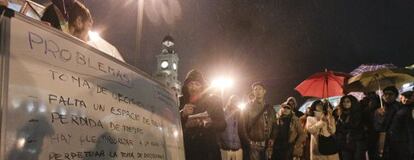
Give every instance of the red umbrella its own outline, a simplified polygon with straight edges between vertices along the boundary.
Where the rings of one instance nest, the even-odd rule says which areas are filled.
[[[296,90],[303,96],[313,97],[324,98],[335,96],[339,96],[343,95],[343,87],[347,78],[350,77],[348,74],[344,73],[328,71],[326,70],[325,72],[321,72],[313,74],[297,86],[295,89]]]

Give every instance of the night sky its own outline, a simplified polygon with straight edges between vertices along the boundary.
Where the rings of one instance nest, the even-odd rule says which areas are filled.
[[[350,72],[361,64],[381,63],[391,63],[401,67],[409,65],[414,63],[414,1],[410,0],[263,0],[145,0],[142,43],[139,55],[135,52],[137,0],[85,0],[86,6],[90,9],[94,19],[94,28],[107,40],[117,47],[126,61],[151,75],[156,69],[155,56],[161,52],[161,41],[168,33],[176,40],[176,50],[180,58],[179,67],[179,80],[182,81],[189,70],[194,68],[203,71],[208,79],[220,74],[233,75],[236,80],[236,85],[232,92],[239,93],[247,93],[250,84],[255,81],[263,81],[267,86],[268,90],[267,101],[271,103],[280,103],[290,96],[301,97],[293,88],[313,73],[322,71],[326,68],[336,71]]]

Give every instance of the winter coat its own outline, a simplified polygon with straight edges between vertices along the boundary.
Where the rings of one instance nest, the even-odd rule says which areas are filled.
[[[390,145],[390,154],[385,156],[394,158],[400,160],[410,160],[410,143],[411,137],[410,128],[413,122],[411,112],[413,107],[408,105],[402,107],[396,112],[390,125],[389,133]]]
[[[384,106],[385,112],[382,116],[378,111],[382,108],[377,109],[374,115],[374,128],[377,133],[377,135],[385,135],[383,136],[378,136],[378,139],[376,143],[379,147],[381,143],[382,145],[383,143],[383,155],[384,159],[388,159],[387,158],[390,154],[390,134],[389,130],[395,114],[398,110],[400,108],[400,104],[396,101],[391,103],[384,103]],[[377,148],[377,150],[382,150],[379,148]],[[382,153],[377,153],[380,154]]]
[[[316,117],[309,116],[307,119],[306,126],[306,130],[311,134],[310,147],[310,160],[339,160],[339,156],[338,154],[328,155],[323,155],[319,153],[318,144],[319,135],[321,134],[325,136],[328,136],[333,135],[328,132],[328,127],[331,131],[331,132],[335,133],[336,130],[335,121],[333,117],[332,116],[330,120],[331,122],[329,125],[322,121],[318,121]]]
[[[184,144],[186,159],[189,160],[221,160],[220,149],[217,137],[226,127],[224,115],[219,98],[213,95],[205,95],[192,103],[196,106],[193,114],[197,114],[207,112],[211,122],[209,125],[203,125],[196,127],[186,127],[187,121],[190,121],[188,117],[182,117],[181,120],[183,126]],[[182,98],[180,98],[180,109],[182,109],[187,102]]]
[[[310,158],[310,135],[306,129],[306,124],[307,118],[308,116],[306,115],[304,115],[300,117],[299,120],[301,124],[301,127],[304,129],[306,136],[305,142],[302,144],[304,145],[302,150],[303,152],[302,159],[305,160],[309,160]]]
[[[357,143],[363,141],[364,134],[363,127],[361,119],[362,119],[362,113],[359,111],[344,111],[344,113],[337,118],[336,123],[336,137],[339,147],[340,151],[341,150],[355,151]]]
[[[263,113],[261,108],[260,110],[256,108],[258,104],[255,102],[250,102],[247,106],[246,110],[243,112],[242,119],[242,124],[243,129],[242,138],[244,142],[250,143],[250,141],[265,141],[267,142],[270,137],[271,129],[272,129],[272,125],[276,116],[274,115],[276,115],[275,111],[272,106],[268,104],[264,104],[264,111]],[[265,135],[265,129],[269,129],[268,135]],[[265,124],[269,125],[265,127],[264,124]],[[260,113],[261,111],[261,115],[257,115]],[[265,112],[267,116],[265,118]],[[259,140],[258,137],[262,137]],[[257,136],[259,135],[264,135],[262,136]]]
[[[372,97],[367,97],[363,98],[360,102],[362,111],[362,122],[364,130],[364,138],[366,142],[366,147],[368,151],[369,156],[373,159],[372,157],[376,157],[377,156],[378,140],[378,133],[375,131],[374,126],[374,119],[376,110],[380,107],[380,100],[378,96],[370,96]]]
[[[288,135],[288,141],[290,148],[286,151],[291,151],[292,153],[287,154],[295,157],[299,157],[302,156],[303,152],[303,144],[306,139],[306,134],[299,120],[300,119],[293,114],[292,113],[290,120]],[[278,143],[279,142],[275,141],[277,136],[280,131],[279,129],[278,131],[279,126],[281,126],[282,120],[281,116],[278,116],[276,119],[272,130],[271,139],[274,140],[274,145],[277,145]],[[293,157],[291,157],[287,159],[291,159]]]
[[[384,107],[385,111],[384,115],[380,115],[378,110],[381,108],[378,108],[374,115],[374,127],[376,131],[381,132],[387,132],[392,121],[393,117],[396,112],[400,107],[399,103],[395,101],[395,102],[387,104],[388,103],[384,103]]]

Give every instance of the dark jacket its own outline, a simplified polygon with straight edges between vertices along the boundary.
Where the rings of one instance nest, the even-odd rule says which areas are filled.
[[[364,134],[362,122],[362,112],[359,110],[344,110],[342,114],[336,119],[336,136],[337,140],[340,150],[353,150],[357,147],[354,146],[359,142],[363,140]]]
[[[384,133],[385,133],[385,139],[382,139],[384,144],[383,151],[383,159],[387,160],[391,158],[392,156],[390,153],[390,127],[393,120],[393,117],[400,107],[399,103],[395,101],[396,102],[388,103],[384,103],[385,112],[383,115],[379,114],[378,109],[377,110],[374,115],[374,128],[377,133],[377,134]],[[380,139],[382,138],[378,138],[378,140],[376,144],[381,144]]]
[[[206,126],[202,126],[187,128],[185,124],[189,121],[188,117],[182,117],[181,120],[183,127],[184,143],[186,158],[188,160],[220,160],[220,152],[217,138],[219,133],[223,131],[226,127],[224,115],[219,98],[213,95],[205,95],[192,103],[196,106],[193,114],[197,114],[207,112],[211,120],[211,124]],[[180,98],[180,110],[188,103],[184,98]]]
[[[272,131],[271,138],[274,142],[273,149],[272,159],[276,159],[280,160],[287,159],[291,159],[294,157],[299,157],[303,156],[303,144],[305,141],[307,136],[303,127],[298,117],[293,114],[289,116],[284,116],[279,114],[275,120]]]
[[[362,111],[362,122],[364,129],[364,137],[369,157],[372,159],[377,156],[378,138],[378,133],[375,131],[374,126],[374,116],[376,111],[380,106],[380,99],[376,94],[375,96],[371,96],[363,98],[360,102],[361,107]]]
[[[396,102],[388,103],[384,103],[385,112],[384,115],[380,115],[378,112],[378,108],[377,111],[375,112],[374,119],[374,127],[376,131],[381,132],[387,132],[391,124],[393,117],[396,112],[400,107],[399,103],[395,101]]]
[[[398,111],[397,110],[390,125],[389,133],[390,143],[390,157],[400,160],[410,160],[410,143],[411,137],[410,128],[413,122],[411,113],[413,106],[411,105],[404,105],[406,106],[402,106]]]

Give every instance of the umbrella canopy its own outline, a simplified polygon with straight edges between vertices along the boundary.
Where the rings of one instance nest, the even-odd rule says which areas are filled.
[[[345,80],[348,76],[344,73],[328,71],[323,72],[315,73],[308,78],[302,82],[295,88],[302,96],[309,97],[325,98],[334,96],[338,96],[343,95],[343,88],[345,81]]]
[[[362,64],[351,72],[349,73],[353,76],[356,76],[365,72],[374,71],[379,69],[390,68],[396,68],[398,67],[392,64]],[[345,90],[346,90],[345,94],[350,94],[354,96],[358,99],[360,100],[365,96],[363,92],[359,92],[351,91],[354,90],[358,90],[358,88],[362,88],[364,87],[359,84],[353,84],[353,86],[346,85]],[[354,88],[350,90],[348,88]]]
[[[397,68],[395,65],[391,64],[363,64],[361,65],[355,69],[350,73],[352,76],[356,76],[365,72],[374,71],[379,69],[390,68],[390,69]]]
[[[398,88],[407,83],[414,82],[414,71],[406,69],[390,69],[384,68],[386,69],[380,69],[375,71],[365,72],[357,76],[355,76],[349,79],[348,84],[346,87],[347,92],[348,91],[354,91],[367,92],[379,90],[382,88],[380,87],[394,86]]]

